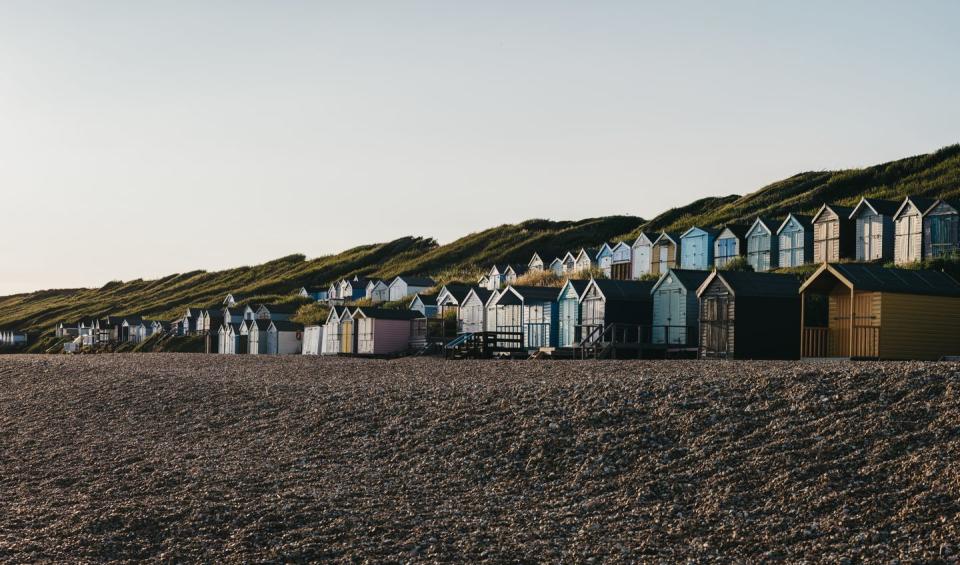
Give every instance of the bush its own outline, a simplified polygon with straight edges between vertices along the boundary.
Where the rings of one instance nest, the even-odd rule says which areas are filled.
[[[718,270],[723,271],[746,272],[753,272],[754,270],[745,257],[739,256],[741,257],[736,257],[721,267],[718,267]]]
[[[529,272],[517,279],[515,283],[518,286],[527,286],[542,287],[561,288],[566,280],[561,276],[556,275],[553,271],[547,270],[539,271]]]

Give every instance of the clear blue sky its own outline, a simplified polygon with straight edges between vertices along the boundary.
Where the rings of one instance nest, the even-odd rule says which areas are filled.
[[[622,213],[647,217],[702,196],[750,192],[771,181],[805,170],[861,166],[937,149],[960,140],[960,2],[480,2],[16,1],[0,3],[0,294],[252,264],[294,252],[315,256],[413,233],[447,241],[492,225],[537,217],[568,219]]]

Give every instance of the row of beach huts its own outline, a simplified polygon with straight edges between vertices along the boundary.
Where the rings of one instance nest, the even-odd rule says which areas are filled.
[[[238,305],[231,295],[214,308],[188,309],[180,319],[167,323],[134,317],[93,320],[58,326],[58,335],[76,335],[67,350],[103,341],[141,341],[153,335],[206,335],[207,351],[231,354],[399,355],[440,349],[453,357],[510,356],[694,356],[706,358],[783,358],[820,357],[933,359],[960,354],[960,283],[943,272],[883,267],[886,262],[901,265],[960,254],[959,206],[948,201],[909,197],[900,202],[864,198],[853,209],[824,204],[813,217],[791,214],[777,221],[759,217],[749,225],[729,225],[719,229],[693,227],[683,233],[640,234],[637,240],[569,251],[549,262],[538,252],[524,265],[493,265],[475,283],[439,285],[429,277],[402,275],[386,280],[353,276],[319,288],[300,288],[298,294],[331,306],[324,324],[304,327],[289,320],[294,313],[291,305]],[[550,271],[563,281],[562,288],[525,285],[525,274]],[[821,266],[805,282],[798,276],[767,271],[813,263]]]
[[[642,233],[631,243],[604,244],[596,249],[580,248],[548,261],[536,253],[526,266],[494,266],[479,283],[493,289],[532,270],[549,270],[561,276],[597,268],[607,278],[622,280],[637,280],[650,275],[659,275],[670,268],[701,270],[724,267],[731,262],[742,258],[757,272],[800,266],[804,264],[845,261],[911,263],[946,256],[955,256],[960,246],[960,203],[916,197],[907,197],[901,202],[864,198],[853,208],[825,204],[812,216],[791,213],[784,218],[757,217],[750,225],[728,225],[720,229],[693,227],[682,233],[663,232],[658,234]]]

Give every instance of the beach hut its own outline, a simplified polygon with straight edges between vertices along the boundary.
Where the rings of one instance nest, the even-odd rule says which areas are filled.
[[[202,314],[203,310],[202,308],[192,307],[188,307],[185,312],[182,318],[181,329],[181,335],[191,335],[197,332],[198,322]]]
[[[152,323],[151,335],[160,334],[165,334],[171,331],[171,323],[157,320]]]
[[[596,258],[595,265],[603,274],[606,278],[611,278],[612,274],[613,251],[611,246],[607,243],[604,243],[599,249],[596,254]]]
[[[808,216],[790,213],[782,223],[777,231],[779,253],[778,268],[798,267],[813,260],[813,226],[811,218]]]
[[[355,324],[353,315],[354,311],[349,308],[345,308],[341,314],[339,322],[340,354],[346,354],[351,355],[356,353],[356,341],[357,337]]]
[[[432,278],[426,277],[420,277],[403,275],[393,279],[389,285],[389,297],[390,301],[397,301],[416,294],[425,292],[435,286],[436,282]]]
[[[222,302],[222,306],[235,306],[238,301],[234,294],[228,293]]]
[[[800,280],[797,276],[768,273],[713,271],[697,290],[699,302],[699,357],[733,359],[800,359]]]
[[[267,319],[258,319],[249,323],[248,328],[248,335],[249,353],[255,355],[262,355],[269,354],[267,333],[270,326],[271,320]]]
[[[218,352],[221,354],[237,354],[241,352],[241,348],[239,343],[241,335],[240,328],[242,322],[236,323],[224,322],[218,331]]]
[[[680,239],[678,235],[673,233],[663,232],[654,242],[651,252],[651,274],[659,275],[672,268],[677,268],[680,255]]]
[[[497,265],[493,265],[490,270],[486,273],[487,281],[485,287],[490,290],[498,290],[502,284],[502,273],[500,269]]]
[[[747,247],[747,261],[755,272],[764,272],[776,268],[779,259],[778,240],[775,234],[778,224],[771,219],[758,217],[746,233]]]
[[[900,204],[892,201],[870,198],[862,198],[853,209],[849,217],[855,224],[855,257],[857,261],[865,262],[878,261],[888,261],[894,258],[895,229],[893,218]]]
[[[736,259],[745,256],[747,247],[746,242],[746,234],[749,228],[748,226],[738,225],[726,225],[717,236],[714,245],[714,265],[718,268],[723,268]]]
[[[484,274],[478,280],[476,284],[482,288],[489,289],[491,285],[490,280],[488,275]]]
[[[535,252],[530,260],[527,265],[527,270],[530,272],[538,272],[543,271],[545,266],[544,261],[539,254]]]
[[[573,272],[578,273],[582,273],[590,271],[596,265],[597,257],[599,250],[595,248],[582,247],[577,253]]]
[[[268,354],[275,355],[287,355],[300,354],[302,350],[302,344],[304,325],[286,320],[272,320],[269,325],[267,331],[267,348]]]
[[[621,241],[615,244],[611,250],[612,255],[609,278],[617,280],[632,280],[632,247],[626,243]]]
[[[236,352],[238,354],[250,354],[250,348],[249,335],[251,326],[256,322],[253,320],[245,320],[239,324],[239,335]]]
[[[960,203],[942,200],[938,200],[926,213],[923,219],[925,259],[931,259],[950,257],[960,257]]]
[[[365,297],[373,303],[379,303],[389,301],[389,285],[385,281],[377,279],[371,279],[368,283],[366,289]]]
[[[401,310],[370,308],[363,307],[356,309],[353,315],[357,336],[356,353],[360,355],[394,355],[406,353],[410,350],[415,321],[424,317],[418,312],[411,310]]]
[[[457,316],[461,305],[471,289],[471,285],[451,283],[443,286],[437,296],[437,303],[438,315],[442,318],[449,316]]]
[[[283,321],[288,321],[296,312],[299,308],[299,304],[293,303],[285,304],[263,304],[258,307],[256,311],[255,318],[260,320]]]
[[[339,292],[340,286],[339,280],[330,284],[328,288],[327,295],[327,301],[336,301],[341,300]]]
[[[654,286],[654,281],[627,281],[592,279],[580,294],[580,318],[581,332],[578,341],[587,342],[609,342],[615,339],[623,342],[642,343],[648,341],[653,309],[651,292]]]
[[[680,247],[681,253],[680,268],[685,269],[707,270],[713,268],[714,254],[714,244],[717,234],[716,230],[696,226],[689,229],[680,236]]]
[[[120,329],[118,341],[123,342],[133,341],[136,332],[135,328],[142,322],[143,318],[138,315],[133,315],[124,317],[120,323]],[[199,319],[201,324],[203,320],[203,314]]]
[[[934,360],[946,356],[960,355],[960,283],[945,273],[931,270],[891,269],[874,264],[853,263],[843,264],[823,264],[801,287],[803,328],[801,351],[804,357],[821,357]]]
[[[698,346],[699,330],[699,301],[696,292],[709,275],[706,271],[671,269],[662,275],[652,288],[653,311],[652,334],[652,343],[692,348]]]
[[[458,311],[458,328],[460,333],[474,333],[486,331],[486,304],[494,293],[487,288],[471,288],[461,302]]]
[[[894,259],[896,264],[903,264],[921,261],[926,255],[924,251],[924,216],[934,205],[937,201],[927,198],[910,196],[904,199],[893,218],[895,227]]]
[[[305,298],[309,298],[316,301],[324,301],[327,297],[327,290],[319,287],[301,287],[296,293],[297,296]]]
[[[566,280],[566,282],[558,295],[558,347],[571,347],[577,344],[577,328],[580,324],[580,299],[588,284],[589,280]]]
[[[320,325],[311,325],[305,327],[303,332],[302,355],[320,355],[324,338],[323,332],[324,326]]]
[[[554,258],[549,265],[549,270],[554,273],[557,277],[564,275],[564,269],[563,260],[559,258]]]
[[[654,239],[645,232],[641,232],[632,245],[632,257],[631,261],[632,269],[632,279],[639,279],[651,273],[652,265],[652,251]]]
[[[523,347],[527,349],[537,349],[543,347],[556,347],[558,322],[557,293],[555,288],[509,285],[493,300],[490,311],[494,321],[494,330],[499,334],[507,332],[517,332],[521,334]]]
[[[234,306],[230,306],[222,309],[221,316],[224,323],[229,324],[237,324],[241,322],[245,319],[245,308]],[[251,312],[251,319],[255,318],[255,312]]]
[[[75,322],[71,323],[65,322],[59,322],[55,328],[55,337],[59,338],[70,337],[75,337],[79,335],[79,323]]]
[[[341,339],[340,320],[346,308],[342,306],[333,306],[330,310],[324,326],[324,343],[321,351],[321,355],[336,355],[340,353],[341,349]]]
[[[855,253],[855,224],[850,218],[853,208],[824,204],[813,217],[814,240],[813,259],[814,263],[834,262],[849,258],[853,258]]]
[[[342,279],[339,290],[339,298],[346,301],[359,300],[365,297],[369,280],[364,277],[355,276],[351,279]]]
[[[576,257],[572,252],[567,252],[564,256],[562,260],[563,266],[563,274],[569,276],[576,272]]]
[[[436,318],[438,313],[437,295],[428,295],[417,293],[408,306],[408,310],[417,311],[420,315],[420,317],[429,318]]]
[[[503,272],[502,284],[505,285],[516,284],[517,279],[525,275],[529,271],[525,266],[513,265],[507,265]]]

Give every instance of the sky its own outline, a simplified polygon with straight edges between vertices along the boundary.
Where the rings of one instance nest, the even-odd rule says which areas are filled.
[[[797,172],[863,166],[931,151],[960,141],[960,2],[758,2],[525,1],[445,2],[199,1],[0,1],[0,294],[163,276],[176,272],[250,265],[297,252],[313,257],[406,235],[428,236],[443,243],[490,226],[533,218],[574,219],[622,213],[647,217],[704,196],[747,193]]]

